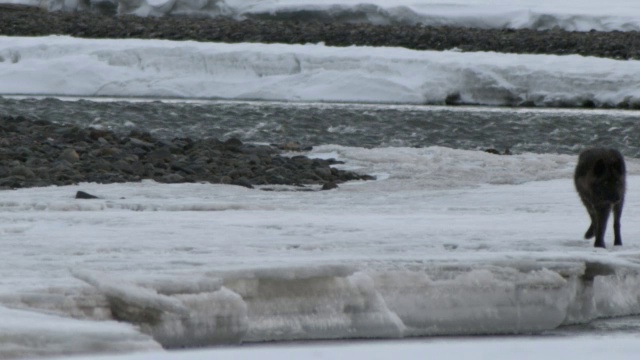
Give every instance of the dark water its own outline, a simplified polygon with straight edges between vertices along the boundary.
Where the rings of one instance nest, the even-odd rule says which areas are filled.
[[[119,132],[127,132],[134,127],[142,128],[161,138],[186,137],[214,137],[222,139],[236,137],[249,142],[276,143],[298,141],[307,145],[330,144],[365,147],[384,147],[393,146],[424,147],[436,145],[462,149],[510,148],[513,153],[525,152],[574,154],[584,147],[598,145],[616,146],[627,156],[640,158],[640,112],[624,110],[513,109],[505,108],[410,106],[342,104],[248,102],[125,101],[109,99],[85,100],[32,99],[0,98],[0,115],[22,115],[30,118],[82,125],[103,126]]]

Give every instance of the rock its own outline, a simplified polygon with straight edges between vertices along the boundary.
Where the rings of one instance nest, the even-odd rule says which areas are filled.
[[[327,182],[325,183],[324,183],[321,189],[321,190],[325,191],[327,190],[331,190],[339,187],[338,186],[335,182]]]
[[[97,199],[100,197],[95,196],[83,191],[77,191],[76,195],[75,196],[76,199]]]
[[[59,157],[59,159],[66,161],[72,164],[78,162],[80,158],[79,154],[77,153],[75,149],[71,148],[70,148],[63,150]]]
[[[507,147],[503,153],[494,148],[490,148],[483,150],[486,152],[491,154],[500,155],[512,155],[512,154],[509,148]]]
[[[242,186],[247,188],[252,189],[254,188],[250,181],[246,178],[244,177],[239,177],[241,178],[234,179],[230,184]]]
[[[136,137],[131,137],[130,139],[129,137],[129,142],[133,145],[139,147],[147,148],[149,149],[154,147],[154,144],[151,143],[140,139],[134,138]]]
[[[242,177],[249,178],[253,177],[255,176],[253,172],[249,168],[245,167],[240,167],[236,169],[235,169],[228,173],[228,177],[229,176],[234,179]]]
[[[458,105],[462,104],[461,94],[458,92],[454,92],[447,95],[444,101],[446,105]]]
[[[304,146],[302,145],[298,142],[288,142],[284,143],[278,144],[273,144],[271,145],[283,151],[296,152],[306,151],[310,151],[314,148],[311,146]]]
[[[181,183],[185,182],[185,178],[182,176],[178,174],[172,173],[174,174],[167,174],[163,176],[159,179],[160,182],[165,183]]]
[[[92,139],[97,141],[101,139],[108,143],[107,139],[112,138],[113,135],[111,131],[100,129],[91,129],[89,132],[89,137]]]
[[[35,173],[30,169],[25,166],[20,165],[11,169],[10,174],[15,177],[21,177],[25,179],[30,179],[35,177]]]
[[[333,176],[332,177],[332,173],[331,168],[327,167],[318,167],[314,169],[316,175],[317,175],[323,179],[326,180],[331,180]]]
[[[113,168],[126,173],[129,174],[133,174],[134,172],[133,167],[126,161],[121,159],[113,163]]]
[[[224,147],[228,150],[236,151],[240,151],[240,150],[243,145],[243,144],[239,139],[235,138],[231,138],[224,142]]]
[[[152,151],[147,154],[147,160],[150,161],[155,164],[160,163],[169,162],[172,158],[172,154],[168,147],[164,147],[159,149]]]

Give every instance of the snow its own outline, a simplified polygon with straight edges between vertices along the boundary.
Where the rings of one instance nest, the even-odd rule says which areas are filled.
[[[329,47],[322,44],[293,45],[263,44],[229,44],[127,39],[107,40],[79,39],[62,36],[42,37],[0,37],[0,95],[90,96],[105,97],[255,100],[280,101],[389,103],[418,104],[443,104],[448,96],[458,94],[463,103],[489,105],[513,105],[527,101],[540,106],[579,106],[588,101],[597,106],[640,103],[640,62],[586,57],[575,55],[563,56],[417,51],[399,48]]]
[[[93,10],[123,14],[135,14],[140,16],[193,15],[221,16],[242,19],[255,17],[305,20],[311,18],[380,24],[415,24],[465,26],[487,28],[529,28],[537,30],[560,28],[572,31],[589,31],[593,29],[603,31],[640,31],[640,4],[634,0],[613,0],[605,2],[601,0],[575,0],[558,2],[551,0],[386,0],[244,0],[2,0],[1,2],[29,4],[53,11]]]
[[[15,356],[38,354],[79,354],[157,349],[161,345],[168,349],[266,341],[365,338],[398,338],[429,335],[533,333],[602,318],[640,313],[640,227],[630,220],[638,216],[640,198],[630,190],[622,220],[624,246],[613,248],[609,230],[605,251],[580,238],[588,224],[588,217],[574,191],[571,176],[576,158],[568,155],[528,154],[506,156],[436,147],[367,149],[327,145],[316,147],[309,156],[336,156],[347,163],[341,166],[379,175],[379,180],[344,184],[334,191],[299,192],[283,186],[267,192],[229,185],[136,183],[103,185],[90,183],[71,186],[35,188],[4,192],[0,205],[1,250],[0,311],[11,319],[0,331],[18,336],[0,336],[0,352]],[[640,187],[640,161],[628,159],[629,189]],[[74,200],[77,189],[101,196],[96,200]],[[231,350],[230,356],[249,356],[250,349]],[[47,319],[24,328],[13,324],[31,324],[33,315]],[[64,325],[66,333],[52,332],[49,324]]]

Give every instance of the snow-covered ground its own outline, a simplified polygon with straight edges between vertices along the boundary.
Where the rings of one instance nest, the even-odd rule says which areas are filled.
[[[640,103],[640,61],[622,61],[573,55],[563,56],[417,51],[400,48],[330,47],[320,44],[299,45],[231,44],[128,39],[104,40],[82,39],[60,36],[43,37],[0,37],[0,95],[19,94],[58,96],[117,96],[128,97],[274,100],[279,101],[396,103],[415,104],[443,104],[448,96],[458,95],[463,103],[489,105],[514,105],[524,102],[541,106],[580,106],[589,100],[597,106]]]
[[[305,20],[313,18],[327,20],[331,19],[354,22],[368,22],[376,24],[416,24],[465,26],[487,28],[529,28],[539,30],[551,29],[557,27],[573,31],[586,31],[593,30],[610,31],[614,30],[629,31],[640,29],[640,3],[634,0],[572,0],[568,1],[540,0],[342,0],[134,0],[0,0],[0,3],[19,3],[37,6],[53,11],[94,10],[124,14],[135,14],[140,16],[193,15],[223,16],[241,19],[249,17],[276,18]]]
[[[633,220],[639,215],[640,197],[632,190],[640,186],[640,162],[629,158],[629,192],[622,224],[624,247],[613,248],[609,230],[606,251],[581,238],[589,219],[572,187],[573,156],[528,154],[505,156],[435,147],[366,149],[323,145],[309,155],[343,159],[348,167],[378,175],[378,181],[348,183],[333,191],[261,191],[226,185],[196,184],[162,185],[151,182],[107,185],[87,184],[6,191],[0,203],[0,265],[1,357],[136,351],[254,341],[397,337],[445,334],[494,334],[529,333],[599,318],[640,313],[640,229]],[[74,200],[77,189],[101,196],[98,200]],[[626,340],[613,338],[613,342],[622,342],[634,350],[636,345]],[[246,357],[252,350],[237,350]],[[340,347],[318,351],[341,351]]]

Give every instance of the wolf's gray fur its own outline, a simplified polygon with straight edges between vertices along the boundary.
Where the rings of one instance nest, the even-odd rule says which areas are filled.
[[[605,247],[604,236],[609,215],[613,208],[614,217],[614,245],[618,246],[622,245],[620,230],[620,219],[622,212],[626,187],[626,168],[623,156],[618,150],[610,148],[592,148],[583,151],[579,156],[578,163],[575,170],[574,180],[576,189],[591,218],[591,224],[585,234],[585,239],[591,238],[595,235],[594,247]]]

